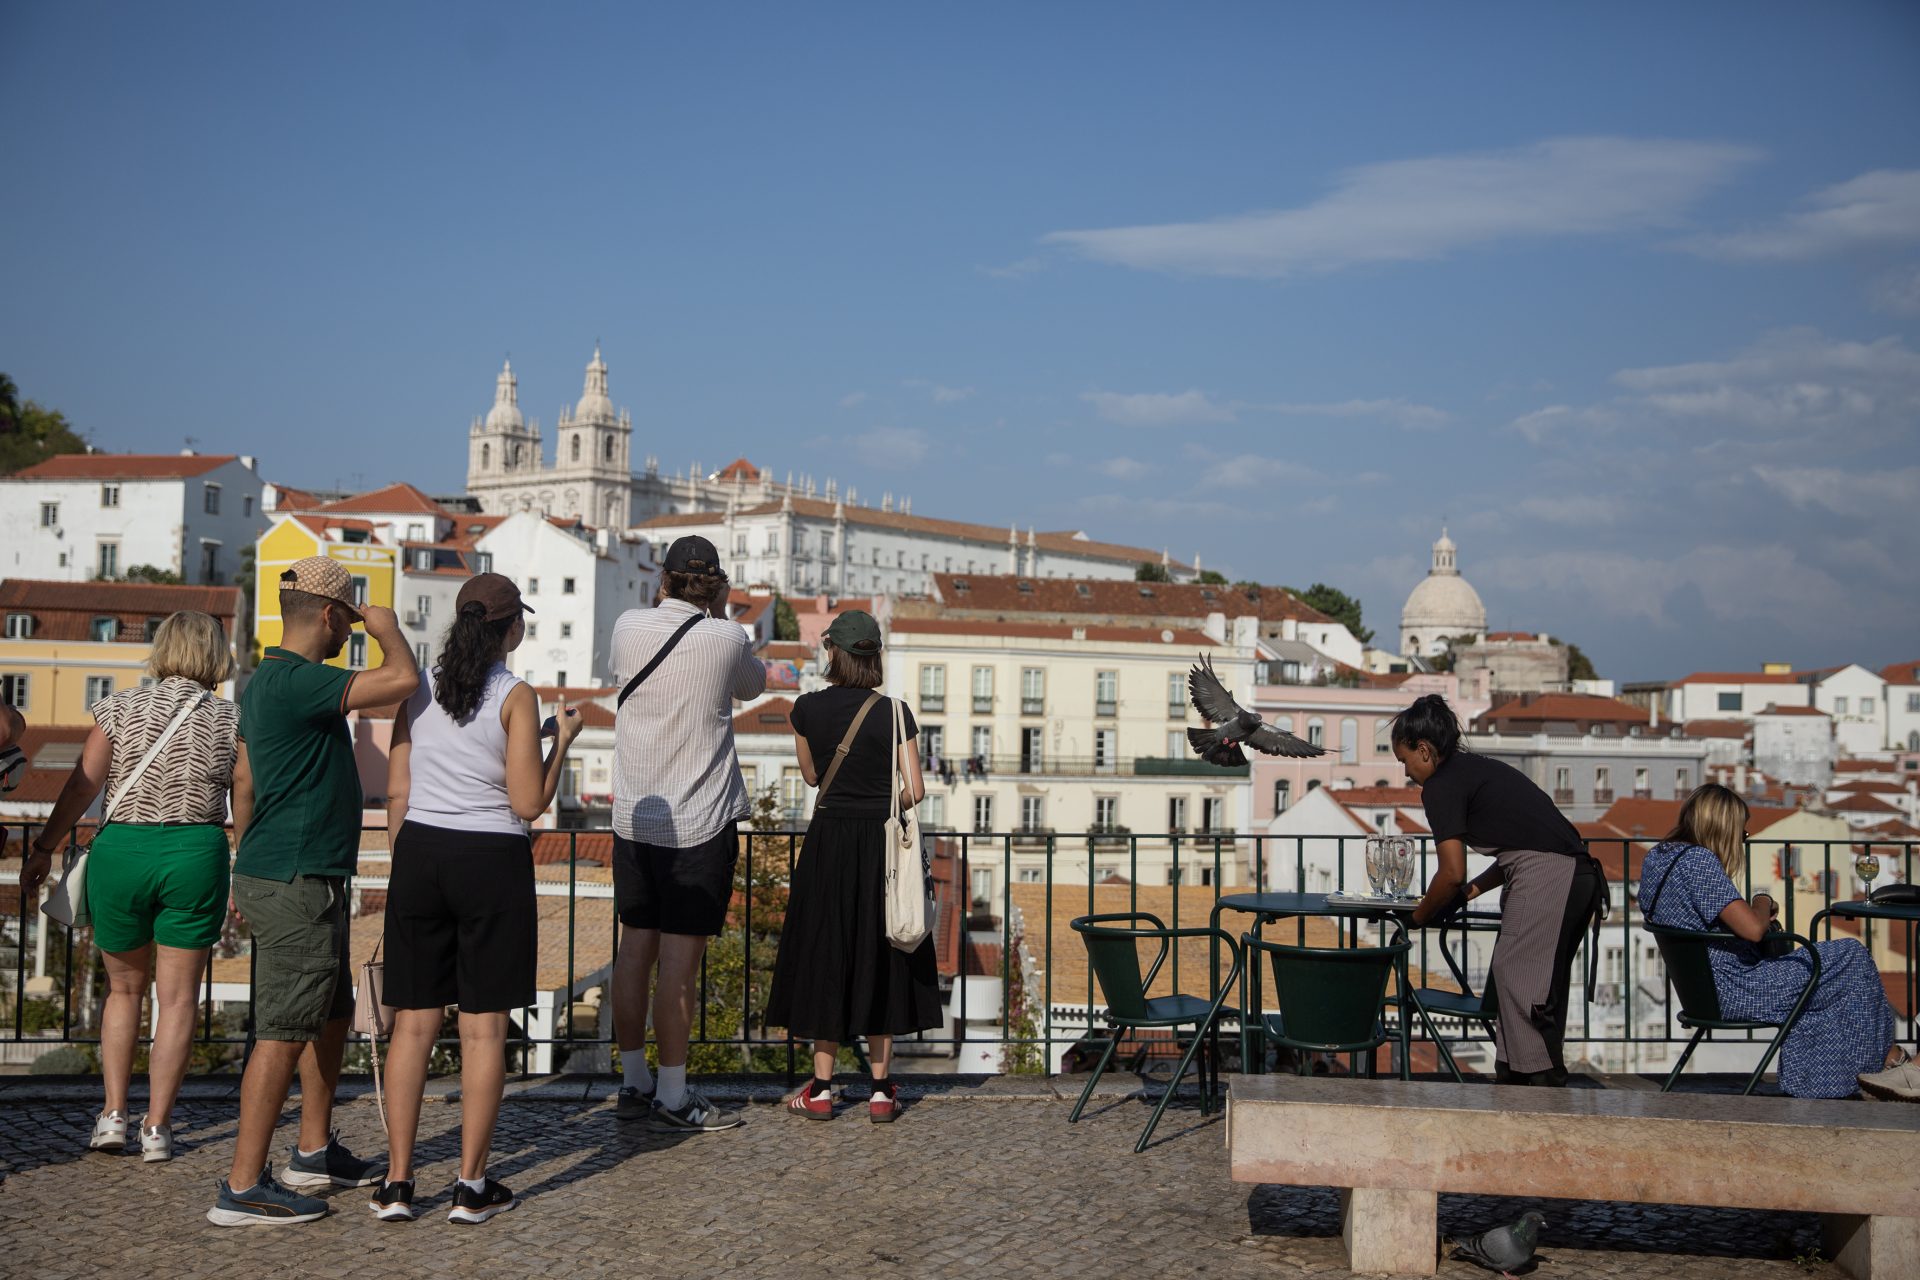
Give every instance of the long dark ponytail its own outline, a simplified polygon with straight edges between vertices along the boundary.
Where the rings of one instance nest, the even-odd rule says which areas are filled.
[[[479,707],[491,672],[504,656],[506,638],[517,620],[514,616],[491,622],[486,620],[487,606],[477,601],[470,601],[458,613],[444,636],[439,660],[433,671],[435,700],[457,724],[466,722]]]
[[[1392,744],[1410,749],[1421,741],[1430,742],[1440,762],[1450,757],[1459,749],[1462,734],[1457,716],[1440,694],[1428,694],[1417,699],[1393,718],[1391,731]]]

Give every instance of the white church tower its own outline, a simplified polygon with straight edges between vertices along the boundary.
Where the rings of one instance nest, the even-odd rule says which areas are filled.
[[[467,488],[489,515],[528,511],[556,517],[574,517],[593,527],[624,529],[629,525],[633,482],[630,466],[631,415],[615,409],[608,393],[607,367],[597,346],[587,369],[583,394],[574,407],[562,409],[556,435],[556,457],[552,466],[546,466],[538,421],[528,425],[518,405],[517,379],[508,364],[498,376],[494,404],[484,419],[476,418],[471,429]]]
[[[471,427],[467,485],[470,492],[481,496],[485,511],[504,513],[514,508],[496,505],[490,500],[503,486],[523,482],[537,482],[543,461],[538,424],[528,425],[518,405],[517,379],[508,360],[497,377],[494,404],[484,419],[476,416]]]

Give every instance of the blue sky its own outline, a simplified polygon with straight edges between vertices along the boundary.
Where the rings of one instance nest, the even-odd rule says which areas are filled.
[[[467,423],[487,407],[501,356],[512,353],[525,409],[550,426],[599,340],[643,453],[673,469],[735,457],[914,498],[915,512],[1059,529],[1172,550],[1242,578],[1344,586],[1389,633],[1444,517],[1496,626],[1548,630],[1581,642],[1606,674],[1632,679],[1781,660],[1804,666],[1920,657],[1911,513],[1920,502],[1920,12],[1906,4],[1327,5],[780,6],[74,6],[27,1],[0,8],[0,140],[10,195],[0,203],[0,368],[111,449],[247,451],[291,484],[461,483]]]

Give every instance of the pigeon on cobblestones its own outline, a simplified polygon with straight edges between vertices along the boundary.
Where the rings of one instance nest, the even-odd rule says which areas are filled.
[[[1540,1229],[1547,1225],[1543,1216],[1538,1211],[1528,1211],[1513,1225],[1496,1227],[1456,1242],[1450,1258],[1469,1261],[1510,1278],[1514,1272],[1528,1265],[1534,1258]]]
[[[1240,707],[1216,675],[1209,659],[1205,655],[1189,672],[1189,693],[1193,705],[1214,728],[1186,730],[1194,751],[1209,762],[1220,766],[1235,766],[1248,763],[1240,744],[1250,744],[1265,754],[1293,757],[1312,757],[1324,754],[1324,749],[1267,724],[1259,714]]]

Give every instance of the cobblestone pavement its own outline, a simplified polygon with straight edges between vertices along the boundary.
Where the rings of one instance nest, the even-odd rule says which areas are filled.
[[[1078,1126],[1065,1122],[1072,1096],[1036,1081],[995,1091],[923,1082],[903,1090],[909,1104],[893,1127],[870,1126],[862,1101],[829,1124],[799,1122],[774,1110],[777,1089],[754,1088],[744,1129],[706,1136],[662,1135],[613,1119],[609,1083],[572,1080],[522,1086],[504,1107],[491,1169],[524,1199],[514,1211],[476,1228],[444,1220],[457,1161],[459,1108],[445,1087],[424,1112],[418,1172],[426,1213],[413,1224],[378,1223],[360,1190],[334,1192],[328,1220],[281,1229],[215,1229],[203,1217],[230,1156],[235,1106],[228,1086],[200,1090],[175,1113],[179,1158],[166,1166],[84,1152],[98,1085],[0,1089],[0,1275],[34,1278],[352,1275],[358,1278],[576,1276],[658,1277],[903,1275],[1076,1277],[1107,1273],[1251,1277],[1342,1276],[1335,1193],[1325,1188],[1246,1187],[1229,1181],[1222,1124],[1191,1107],[1171,1109],[1147,1154],[1130,1150],[1147,1111],[1139,1096],[1105,1095]],[[1795,1265],[1818,1241],[1814,1217],[1590,1202],[1544,1202],[1551,1225],[1542,1244],[1552,1280],[1639,1276],[1739,1280],[1838,1276],[1828,1265]],[[1520,1202],[1448,1195],[1441,1199],[1442,1231],[1463,1233],[1518,1216]],[[335,1112],[346,1142],[364,1155],[384,1145],[372,1096],[357,1093]],[[1484,1276],[1463,1262],[1444,1262],[1441,1277]],[[742,1099],[740,1087],[716,1083],[711,1093]],[[291,1108],[277,1146],[293,1139]]]

